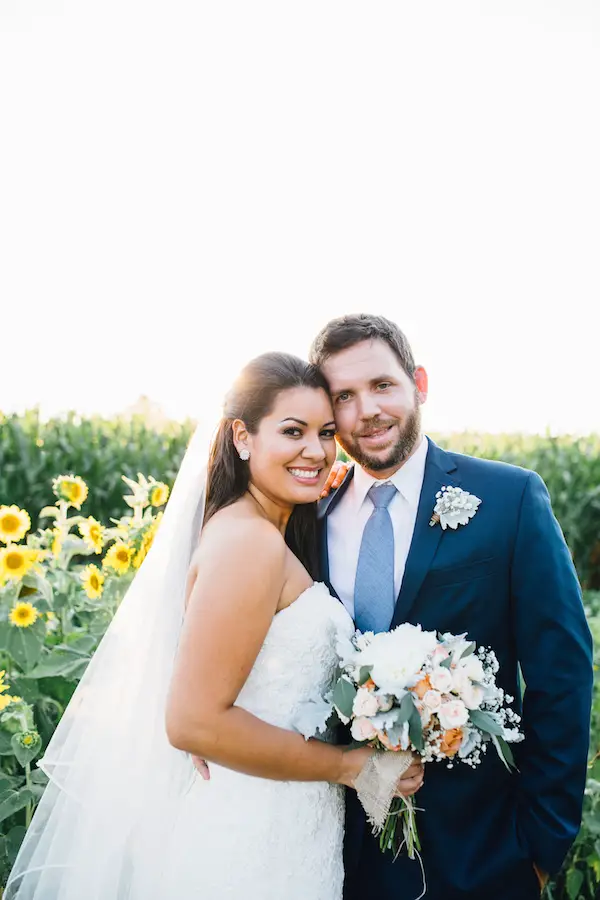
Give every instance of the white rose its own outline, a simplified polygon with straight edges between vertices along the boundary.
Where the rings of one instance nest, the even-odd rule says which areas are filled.
[[[471,655],[465,659],[462,665],[466,673],[471,680],[477,682],[482,682],[485,676],[483,666],[480,659],[473,655]]]
[[[430,676],[430,683],[435,690],[442,693],[446,693],[451,690],[453,681],[450,671],[447,668],[439,667],[434,669]]]
[[[372,692],[364,688],[359,688],[354,699],[352,712],[355,717],[368,717],[376,715],[379,710],[377,698]]]
[[[480,707],[484,699],[484,688],[469,681],[468,682],[461,692],[461,698],[468,709],[476,709]]]
[[[452,691],[462,697],[465,692],[471,687],[471,683],[466,672],[462,666],[458,666],[452,673]]]
[[[354,740],[361,741],[366,741],[370,740],[376,736],[376,731],[371,721],[367,718],[363,716],[357,718],[352,722],[351,733]]]
[[[429,655],[436,646],[436,637],[434,632],[423,632],[420,627],[405,623],[390,632],[377,634],[364,653],[364,663],[372,666],[371,677],[383,693],[391,694],[396,696],[414,683],[417,674],[422,668]]]
[[[464,703],[460,700],[452,700],[442,704],[438,712],[438,717],[441,725],[444,730],[463,727],[468,720],[468,711]]]
[[[440,692],[436,690],[428,690],[423,697],[423,703],[425,707],[434,712],[438,710],[442,703],[442,696]]]

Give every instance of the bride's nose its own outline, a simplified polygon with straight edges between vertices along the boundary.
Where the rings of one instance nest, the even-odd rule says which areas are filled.
[[[307,442],[302,452],[302,456],[307,459],[318,461],[322,461],[326,456],[323,446],[318,436],[313,437],[315,438],[309,439],[307,437]]]

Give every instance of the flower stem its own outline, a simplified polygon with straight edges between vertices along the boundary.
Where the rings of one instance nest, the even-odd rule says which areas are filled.
[[[30,800],[26,806],[25,821],[26,828],[29,828],[33,815],[33,804]],[[25,773],[26,787],[30,790],[32,785],[31,778],[31,766],[29,762],[25,766]]]

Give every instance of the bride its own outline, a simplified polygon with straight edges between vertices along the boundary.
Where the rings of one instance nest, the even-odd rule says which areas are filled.
[[[351,787],[372,751],[335,746],[325,733],[307,740],[302,734],[317,734],[319,699],[330,689],[336,674],[336,637],[354,631],[350,616],[317,577],[316,503],[335,458],[335,424],[325,381],[316,369],[293,356],[270,352],[247,364],[230,392],[210,452],[206,475],[198,435],[191,439],[157,538],[92,661],[39,764],[50,779],[9,878],[4,900],[213,900],[244,895],[257,900],[338,900],[342,897],[343,786]],[[203,780],[192,762],[195,755],[210,762],[210,780]]]

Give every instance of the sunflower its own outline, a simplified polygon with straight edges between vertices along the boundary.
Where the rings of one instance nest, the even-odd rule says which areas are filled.
[[[58,498],[79,509],[88,496],[88,488],[85,482],[79,476],[71,475],[61,475],[54,479],[52,487],[54,493]]]
[[[13,625],[22,628],[30,627],[36,620],[38,618],[39,612],[30,602],[19,602],[14,606],[9,615],[9,620]]]
[[[103,585],[105,577],[95,564],[90,564],[82,571],[81,576],[83,587],[89,599],[95,600],[99,598],[103,591]]]
[[[132,546],[122,541],[118,541],[110,547],[105,556],[103,562],[103,566],[111,568],[119,574],[123,574],[127,572],[130,566],[134,550]]]
[[[158,528],[162,519],[163,513],[160,512],[143,535],[140,547],[133,560],[133,564],[134,568],[138,569],[144,560],[154,540]]]
[[[101,553],[104,543],[104,529],[101,523],[96,520],[92,517],[89,517],[79,524],[78,528],[88,547],[96,553]]]
[[[6,544],[20,541],[31,527],[31,521],[28,513],[15,505],[9,506],[0,506],[0,541]]]
[[[20,702],[22,698],[17,696],[3,695],[5,696],[0,696],[0,712],[6,709],[11,703],[15,703]]]
[[[161,482],[156,482],[153,486],[150,495],[150,504],[155,507],[163,506],[167,501],[169,494],[169,489],[167,485]]]
[[[10,544],[0,550],[0,581],[4,581],[9,579],[20,580],[29,570],[38,559],[38,555],[37,551],[18,545]]]

